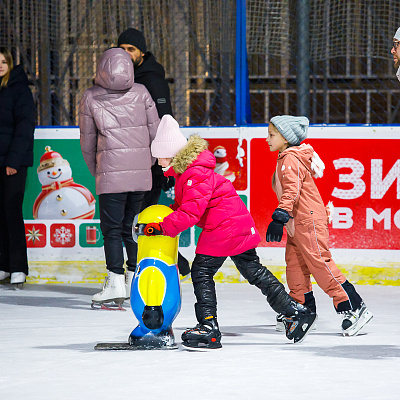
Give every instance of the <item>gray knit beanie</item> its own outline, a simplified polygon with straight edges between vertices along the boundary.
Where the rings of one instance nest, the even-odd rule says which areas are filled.
[[[396,32],[393,38],[399,41],[400,41],[400,27],[399,27]]]
[[[278,130],[285,139],[292,145],[299,145],[307,136],[309,121],[307,117],[299,116],[295,116],[283,115],[273,117],[270,121]]]

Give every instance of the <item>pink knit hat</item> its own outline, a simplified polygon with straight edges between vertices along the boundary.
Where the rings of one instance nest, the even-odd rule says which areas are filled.
[[[186,146],[187,140],[181,132],[179,128],[178,122],[170,115],[166,114],[162,118],[158,127],[156,136],[151,145],[151,152],[153,157],[158,158],[172,158],[182,149]]]

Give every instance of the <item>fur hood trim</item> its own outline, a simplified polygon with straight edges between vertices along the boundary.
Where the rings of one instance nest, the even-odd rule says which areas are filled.
[[[177,174],[183,174],[189,166],[191,164],[195,161],[199,154],[208,148],[208,142],[196,134],[189,137],[187,145],[183,149],[179,151],[173,159],[171,165]]]

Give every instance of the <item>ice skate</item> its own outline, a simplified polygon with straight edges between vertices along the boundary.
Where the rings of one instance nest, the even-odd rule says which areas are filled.
[[[125,276],[122,274],[116,274],[110,271],[109,271],[104,284],[102,291],[93,295],[92,300],[92,308],[95,309],[118,310],[123,310],[122,305],[125,299],[126,294],[125,281]]]
[[[285,328],[283,320],[286,317],[282,314],[278,314],[276,317],[276,331],[281,332],[285,332]],[[311,330],[314,331],[316,330],[316,322],[315,322],[312,327]]]
[[[23,289],[23,284],[25,283],[26,279],[26,274],[22,272],[14,272],[12,273],[11,274],[10,283],[12,284],[15,289]]]
[[[195,328],[187,329],[182,335],[182,345],[187,348],[192,350],[196,350],[219,349],[222,347],[220,340],[221,338],[221,334],[218,327],[218,324],[215,318],[211,317],[211,318],[202,320],[202,323],[197,324]]]
[[[10,277],[10,273],[5,271],[0,270],[0,281],[2,281]]]
[[[293,340],[295,344],[303,341],[310,331],[315,323],[317,319],[317,314],[312,312],[306,307],[296,302],[292,301],[289,306],[283,321],[285,328],[286,336],[289,340]],[[292,311],[293,315],[287,314]]]
[[[357,334],[373,317],[372,313],[367,309],[366,305],[362,302],[359,308],[354,311],[347,311],[343,312],[342,328],[342,332],[343,336],[353,336]]]
[[[125,276],[125,281],[126,295],[125,299],[129,299],[131,294],[131,288],[132,282],[135,272],[133,271],[127,270]]]

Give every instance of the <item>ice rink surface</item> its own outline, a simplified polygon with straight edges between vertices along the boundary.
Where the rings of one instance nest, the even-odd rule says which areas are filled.
[[[342,337],[340,330],[340,317],[334,311],[331,301],[318,287],[314,288],[318,310],[317,330],[309,335],[303,343],[295,345],[288,341],[284,334],[275,330],[275,315],[258,289],[247,284],[218,284],[218,318],[222,334],[223,349],[205,352],[190,352],[181,348],[180,336],[184,328],[195,326],[193,289],[190,281],[182,284],[183,306],[173,326],[179,350],[127,351],[94,351],[96,342],[111,341],[127,341],[130,331],[138,325],[129,307],[126,312],[90,310],[91,296],[99,289],[98,285],[26,285],[23,290],[12,290],[9,285],[0,285],[0,400],[32,399],[54,400],[69,399],[123,400],[132,399],[270,399],[364,399],[400,399],[398,384],[400,377],[400,287],[378,286],[356,286],[374,316],[358,337]]]

